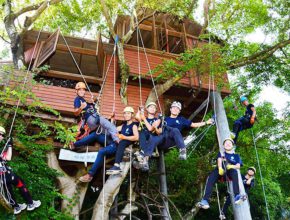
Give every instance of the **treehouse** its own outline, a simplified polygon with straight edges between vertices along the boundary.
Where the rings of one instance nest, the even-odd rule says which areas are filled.
[[[105,117],[109,117],[115,107],[116,118],[119,122],[123,119],[122,112],[125,106],[122,102],[120,96],[121,80],[120,67],[117,56],[113,57],[114,45],[114,40],[104,41],[100,35],[94,40],[62,35],[59,29],[53,33],[42,31],[31,30],[25,33],[24,38],[25,63],[35,74],[29,73],[29,77],[33,77],[38,82],[32,87],[32,91],[41,102],[60,112],[64,120],[71,123],[77,123],[74,114],[73,102],[76,95],[74,87],[76,83],[85,79],[94,95],[99,96],[100,88],[104,85],[100,100],[100,111]],[[143,17],[139,17],[139,28],[144,46],[140,45],[140,40],[135,29],[132,35],[124,44],[124,56],[129,68],[129,77],[127,89],[127,96],[128,104],[136,110],[140,104],[144,105],[147,98],[153,88],[152,80],[148,72],[161,64],[165,60],[172,60],[180,63],[178,58],[182,52],[209,43],[205,40],[198,40],[202,27],[188,19],[181,20],[171,15],[162,13],[152,13],[147,11]],[[183,104],[182,115],[198,121],[204,111],[209,92],[209,73],[200,75],[196,70],[191,70],[160,97],[161,107],[167,115],[171,101],[178,100]],[[119,16],[116,21],[114,27],[116,34],[121,38],[130,30],[130,16]],[[77,163],[61,161],[59,166],[71,175],[76,175],[75,167]],[[229,95],[230,91],[227,86],[228,82],[227,74],[223,74],[222,80],[225,84],[221,91],[222,98]],[[165,166],[160,182],[166,185],[165,172]],[[47,113],[40,116],[49,120],[55,120]],[[7,84],[12,87],[18,85],[11,79]],[[138,77],[141,73],[142,88],[139,86]],[[158,73],[154,73],[153,77],[155,81],[158,77]],[[160,84],[166,82],[162,79],[155,84]],[[141,89],[142,104],[140,98],[140,87]],[[99,178],[99,187],[102,183]],[[61,146],[55,142],[55,146]],[[140,60],[140,68],[138,65]]]

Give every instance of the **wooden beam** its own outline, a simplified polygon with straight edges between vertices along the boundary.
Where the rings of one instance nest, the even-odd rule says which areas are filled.
[[[201,105],[190,115],[188,119],[191,120],[193,120],[205,107],[207,105],[208,99],[205,99]]]
[[[41,75],[44,76],[54,77],[57,78],[73,80],[78,81],[83,81],[83,77],[85,78],[85,80],[89,83],[91,83],[98,84],[103,82],[103,80],[104,79],[91,76],[84,76],[82,77],[80,74],[77,74],[66,72],[52,70],[48,70],[50,71],[38,73]]]
[[[152,49],[158,50],[156,49],[158,49],[157,40],[156,26],[155,21],[155,16],[153,13],[152,31],[152,43],[153,41],[152,45]]]

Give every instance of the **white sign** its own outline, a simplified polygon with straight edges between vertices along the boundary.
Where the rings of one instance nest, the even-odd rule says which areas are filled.
[[[78,162],[85,162],[94,163],[96,159],[98,152],[89,152],[79,153],[64,149],[61,149],[60,152],[59,156],[59,160],[75,161]]]

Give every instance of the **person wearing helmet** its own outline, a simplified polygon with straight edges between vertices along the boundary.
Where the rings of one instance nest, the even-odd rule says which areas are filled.
[[[17,175],[13,172],[11,168],[7,165],[7,161],[10,161],[12,157],[12,149],[13,145],[11,139],[9,139],[5,145],[5,148],[3,152],[0,156],[0,178],[2,183],[0,183],[2,185],[5,195],[10,194],[11,196],[12,197],[6,199],[14,210],[14,214],[16,215],[26,209],[29,211],[31,211],[37,208],[42,204],[39,200],[33,200],[23,180]],[[15,198],[13,192],[12,186],[14,186],[20,190],[22,196],[26,202],[26,203],[21,204],[17,203]],[[4,136],[6,132],[4,128],[0,125],[0,143],[4,140]]]
[[[245,115],[241,117],[234,122],[233,128],[233,132],[234,142],[237,143],[238,136],[240,131],[247,129],[252,128],[256,120],[256,112],[255,108],[253,104],[249,104],[247,97],[243,96],[241,96],[240,99],[241,104],[246,107]]]
[[[161,135],[152,137],[147,145],[147,150],[148,158],[151,156],[155,148],[157,147],[160,149],[165,150],[171,147],[176,146],[179,150],[179,160],[186,160],[186,147],[181,133],[183,129],[188,128],[195,128],[207,125],[213,123],[211,119],[206,122],[194,123],[187,119],[179,115],[181,111],[182,107],[180,102],[175,101],[171,104],[170,113],[171,113],[169,117],[165,117],[164,121],[166,125],[163,130],[160,128],[155,127],[155,132]],[[148,160],[143,160],[142,166],[141,166],[143,170],[149,170]]]
[[[256,171],[255,167],[249,167],[247,170],[247,171],[246,175],[242,175],[242,179],[246,194],[248,194],[250,189],[253,187],[254,187],[254,178]],[[228,208],[231,204],[231,201],[229,193],[227,196],[224,204],[222,210],[220,217],[220,219],[226,219],[227,212]]]
[[[210,207],[209,204],[209,200],[211,196],[213,188],[216,182],[221,178],[227,179],[228,178],[232,180],[233,184],[234,198],[235,204],[239,204],[243,201],[239,189],[239,182],[237,168],[238,170],[242,166],[242,162],[240,156],[234,152],[234,141],[230,138],[226,138],[223,143],[224,148],[225,152],[223,157],[220,152],[218,153],[217,160],[217,168],[214,169],[208,177],[207,180],[206,184],[205,193],[202,200],[198,203],[199,208],[207,209]]]
[[[105,143],[105,139],[107,139],[106,144],[107,142],[109,146],[112,142],[119,143],[118,131],[115,125],[108,120],[102,116],[98,114],[93,104],[86,101],[84,98],[86,91],[86,85],[82,82],[76,83],[76,90],[77,96],[74,101],[75,113],[76,116],[82,115],[82,119],[83,125],[86,124],[88,125],[90,131],[89,135],[75,142],[70,145],[71,150],[74,150],[80,147],[95,143],[96,141],[102,145]],[[99,126],[101,131],[102,130],[101,134],[97,134],[96,130]],[[105,133],[110,135],[106,138]]]
[[[140,107],[136,115],[136,119],[140,122],[139,126],[140,130],[139,135],[139,143],[141,150],[140,152],[136,151],[135,155],[137,158],[138,162],[134,162],[134,167],[138,168],[143,167],[141,168],[145,171],[149,169],[148,161],[154,150],[155,149],[148,148],[147,145],[152,141],[152,137],[158,137],[158,126],[159,128],[161,122],[160,118],[156,117],[155,118],[157,111],[157,106],[155,102],[150,102],[146,104],[146,107],[147,117],[145,117],[144,110]]]
[[[138,141],[139,137],[138,128],[137,123],[133,122],[134,114],[134,110],[131,106],[127,106],[123,111],[124,120],[122,124],[123,125],[118,126],[117,129],[119,133],[119,137],[120,141],[118,145],[117,150],[115,157],[115,162],[113,167],[106,171],[108,175],[112,175],[121,173],[120,164],[122,161],[125,149],[127,147],[137,141]]]

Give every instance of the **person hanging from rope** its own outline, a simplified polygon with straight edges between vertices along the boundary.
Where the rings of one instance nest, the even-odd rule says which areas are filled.
[[[89,135],[84,137],[76,142],[70,144],[70,149],[75,150],[80,147],[95,143],[97,142],[104,146],[105,138],[108,144],[113,141],[117,143],[119,142],[118,133],[117,129],[114,124],[113,124],[108,120],[102,116],[98,114],[93,103],[94,101],[92,96],[92,103],[88,102],[84,99],[86,92],[86,85],[82,82],[78,82],[75,87],[77,96],[74,101],[75,112],[75,116],[82,115],[82,125],[80,130],[84,130],[84,126],[87,125],[89,129]],[[105,130],[110,135],[106,138],[104,133]]]
[[[164,121],[166,126],[160,127],[154,127],[154,129],[159,136],[152,136],[148,143],[146,148],[146,152],[144,151],[145,156],[143,160],[140,164],[143,170],[149,170],[148,160],[157,146],[160,150],[165,150],[175,146],[179,149],[179,160],[187,160],[186,151],[186,147],[181,133],[183,129],[188,128],[196,128],[214,123],[213,122],[212,118],[205,122],[195,123],[179,115],[181,111],[182,107],[181,102],[175,101],[171,104],[170,113],[171,113],[169,117],[165,117]]]
[[[213,188],[219,179],[225,179],[226,181],[230,180],[233,182],[234,200],[235,204],[239,204],[243,201],[239,189],[239,182],[237,168],[238,170],[242,166],[242,162],[240,156],[234,152],[234,141],[230,138],[226,138],[223,143],[225,152],[223,157],[220,152],[218,153],[217,160],[217,168],[214,169],[208,177],[207,180],[205,189],[205,193],[202,200],[198,203],[199,208],[207,209],[210,207],[209,204],[209,200],[212,193]]]
[[[134,155],[136,156],[138,161],[142,163],[144,160],[148,161],[149,159],[149,154],[151,155],[152,153],[147,154],[147,146],[150,141],[152,136],[157,136],[158,129],[155,129],[159,127],[161,123],[161,119],[156,117],[155,116],[157,112],[157,106],[155,102],[149,102],[146,106],[147,117],[145,117],[144,112],[144,110],[140,107],[136,115],[136,119],[140,122],[139,127],[139,145],[141,149],[141,152],[137,151]],[[149,164],[148,163],[143,166],[141,166],[145,169],[144,171],[149,169],[150,168],[145,166]],[[138,166],[139,164],[134,162],[134,166]]]
[[[254,105],[249,103],[247,97],[243,96],[241,96],[240,99],[241,104],[246,107],[245,115],[241,117],[234,122],[232,135],[234,139],[234,142],[237,143],[238,136],[240,131],[248,129],[253,127],[254,124],[257,119],[256,118],[256,111]]]
[[[2,196],[6,199],[14,210],[15,215],[20,213],[24,210],[26,209],[29,211],[31,211],[41,206],[41,201],[37,200],[33,200],[23,180],[17,175],[13,172],[11,168],[7,165],[7,161],[10,161],[12,157],[12,149],[13,145],[12,140],[13,139],[9,138],[4,148],[6,148],[1,152],[3,152],[0,156],[0,184],[1,192]],[[27,203],[20,204],[16,202],[13,192],[12,186],[14,186],[20,190],[22,196],[26,202]],[[4,136],[6,132],[4,127],[0,126],[0,142],[4,141]]]
[[[115,157],[115,162],[113,167],[109,169],[106,173],[109,175],[119,174],[123,171],[120,168],[120,164],[122,161],[125,149],[139,139],[138,127],[136,123],[134,122],[133,121],[134,114],[134,110],[132,107],[128,106],[124,108],[123,112],[124,120],[123,124],[117,127],[117,129],[119,132],[119,137],[120,141],[118,145],[117,150]]]
[[[255,181],[254,179],[256,171],[255,167],[249,167],[247,171],[246,175],[242,175],[242,179],[246,194],[248,195],[250,189],[255,186]],[[223,206],[222,211],[220,217],[220,219],[226,219],[227,212],[228,208],[231,204],[231,202],[230,195],[227,195],[225,202]]]

